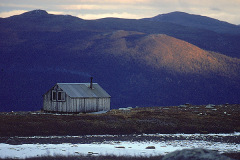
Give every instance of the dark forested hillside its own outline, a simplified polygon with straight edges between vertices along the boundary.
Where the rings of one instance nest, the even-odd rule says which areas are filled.
[[[202,104],[215,103],[219,104],[224,103],[239,103],[240,87],[240,60],[226,56],[226,53],[237,55],[237,47],[234,47],[239,42],[229,43],[228,37],[231,41],[234,36],[238,39],[238,35],[223,35],[212,31],[204,30],[168,23],[143,20],[111,19],[110,18],[90,21],[83,20],[72,16],[61,16],[51,15],[44,11],[39,10],[8,18],[0,19],[0,69],[1,73],[0,80],[0,91],[1,95],[0,102],[1,111],[20,110],[39,110],[42,105],[42,95],[57,82],[89,82],[90,75],[94,77],[94,81],[100,84],[112,97],[112,108],[116,108],[126,106],[153,106],[176,105],[185,103]],[[224,46],[229,47],[233,47],[229,52],[225,49],[222,54],[216,52]],[[209,46],[216,49],[209,51],[201,49],[201,46]],[[190,43],[200,44],[198,47]],[[189,39],[189,41],[183,41],[183,39]],[[218,37],[219,39],[215,39],[212,37]]]

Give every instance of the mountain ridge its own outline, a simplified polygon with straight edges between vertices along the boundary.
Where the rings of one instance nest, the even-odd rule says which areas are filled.
[[[240,34],[234,34],[218,33],[208,29],[204,28],[197,28],[188,26],[184,26],[179,24],[167,22],[161,22],[145,20],[141,19],[139,20],[129,19],[111,18],[107,18],[95,20],[85,20],[75,17],[71,16],[59,15],[53,15],[49,14],[51,15],[44,18],[34,19],[23,19],[18,16],[12,16],[15,18],[8,18],[0,19],[0,29],[4,31],[7,27],[9,30],[26,31],[30,29],[37,31],[53,31],[57,32],[65,30],[78,31],[86,30],[99,31],[110,31],[119,30],[134,31],[141,32],[149,34],[166,34],[173,37],[184,40],[201,48],[207,50],[221,53],[231,57],[240,58],[239,50],[240,50]]]
[[[214,31],[220,33],[240,34],[240,27],[237,25],[232,24],[227,22],[222,21],[212,18],[205,16],[198,15],[186,13],[185,12],[175,11],[177,12],[173,12],[165,14],[160,14],[154,17],[150,18],[144,18],[144,20],[156,21],[163,22],[169,22],[182,25],[185,26],[189,26],[194,27],[201,28]]]
[[[201,37],[207,39],[213,34],[224,39],[224,35],[209,31],[196,29],[170,23],[160,22],[153,22],[142,20],[107,19],[92,21],[86,21],[75,17],[58,15],[52,15],[37,19],[30,16],[30,18],[23,14],[20,19],[18,15],[13,18],[1,19],[0,26],[0,38],[1,42],[0,51],[0,64],[1,78],[0,90],[1,96],[0,101],[1,111],[22,110],[40,110],[42,101],[42,94],[51,88],[55,83],[62,82],[72,83],[89,82],[89,77],[94,76],[94,82],[98,83],[111,95],[112,108],[131,106],[179,105],[187,102],[194,104],[204,104],[213,103],[217,104],[232,103],[239,103],[240,87],[239,81],[240,77],[240,64],[239,59],[216,53],[216,49],[209,51],[177,37],[182,35],[191,39],[195,37]]]

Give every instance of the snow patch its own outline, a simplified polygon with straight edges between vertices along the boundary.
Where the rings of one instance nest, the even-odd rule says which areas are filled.
[[[58,155],[77,155],[81,154],[86,155],[92,154],[93,155],[107,155],[138,156],[143,156],[147,157],[151,156],[164,155],[171,152],[178,150],[186,149],[201,148],[212,150],[217,150],[221,153],[228,152],[240,152],[240,144],[230,143],[212,142],[193,140],[175,140],[171,141],[150,141],[140,142],[120,141],[114,142],[116,141],[111,141],[103,143],[95,144],[73,144],[69,143],[57,144],[34,144],[12,145],[0,143],[0,157],[3,158],[9,157],[14,158],[18,158],[35,157],[47,155],[51,156]],[[149,147],[154,145],[155,149],[145,149]]]

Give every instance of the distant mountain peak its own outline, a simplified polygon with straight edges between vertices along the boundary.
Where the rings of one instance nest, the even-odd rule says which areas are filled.
[[[174,11],[176,12],[172,12],[164,14],[160,14],[154,17],[150,18],[144,18],[144,20],[154,21],[161,22],[168,22],[184,26],[203,29],[221,33],[240,34],[240,30],[239,26],[222,21],[218,20],[219,19],[212,18],[205,16],[193,14],[191,14],[179,11]]]
[[[27,12],[26,12],[21,15],[28,16],[41,16],[48,15],[47,11],[39,9],[38,10],[34,10]]]
[[[218,22],[222,22],[216,19],[204,16],[194,14],[190,14],[185,12],[177,11],[175,11],[173,12],[162,14],[160,14],[156,16],[151,18],[151,20],[163,21],[162,20],[174,21],[172,20],[177,21],[175,20],[180,21],[190,21],[188,20],[195,22],[200,21],[198,20],[203,20],[207,21],[205,20],[211,21],[209,20],[215,21],[215,24],[217,20]]]
[[[176,11],[172,12],[164,14],[159,14],[162,15],[172,15],[170,14],[175,15],[173,14],[181,15],[179,14],[186,15],[190,15],[190,14],[185,12],[179,11]]]

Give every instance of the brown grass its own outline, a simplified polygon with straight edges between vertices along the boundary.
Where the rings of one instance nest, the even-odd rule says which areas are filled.
[[[51,114],[44,114],[40,113],[36,114],[32,112],[0,113],[0,137],[23,136],[33,136],[40,135],[44,136],[55,135],[81,135],[92,134],[96,135],[101,134],[124,134],[157,133],[219,133],[240,132],[240,105],[219,105],[212,109],[206,109],[205,106],[195,106],[189,105],[186,107],[179,107],[175,106],[169,107],[157,107],[135,108],[129,111],[112,110],[105,114],[96,115],[88,114],[59,115]]]

